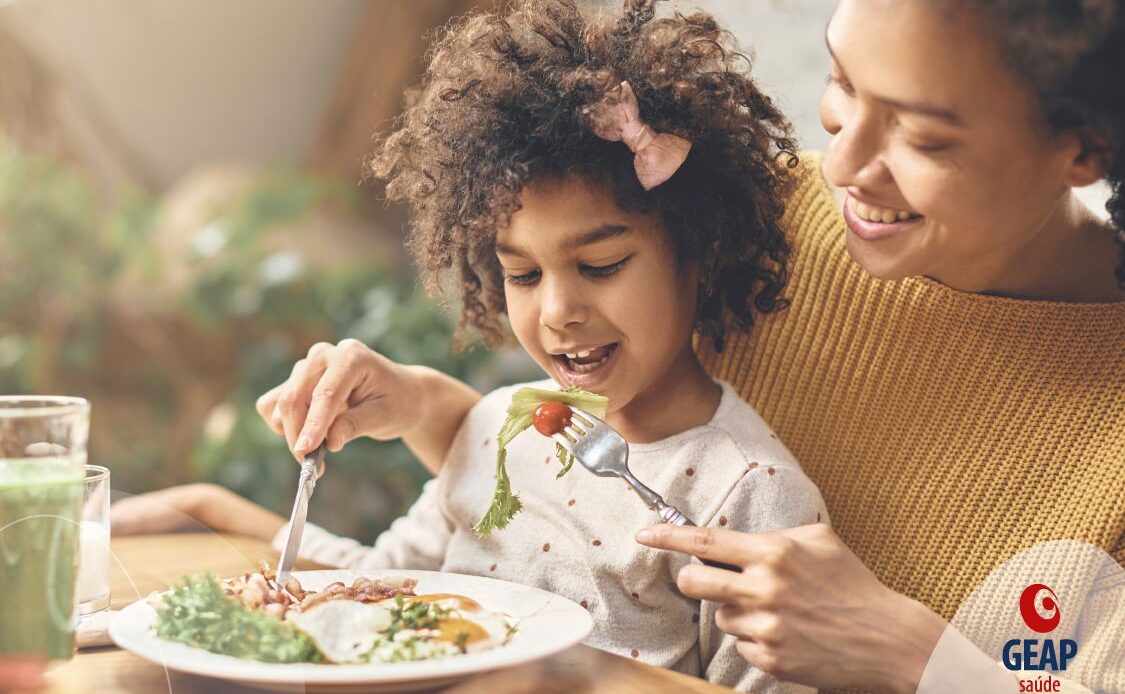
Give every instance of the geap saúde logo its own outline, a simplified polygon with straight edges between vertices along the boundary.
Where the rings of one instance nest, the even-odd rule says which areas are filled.
[[[1078,653],[1078,643],[1071,639],[1013,639],[1005,643],[1003,650],[1003,663],[1006,668],[1013,671],[1023,670],[1030,671],[1042,670],[1065,671],[1070,660]],[[1048,634],[1057,628],[1061,620],[1061,611],[1056,594],[1050,587],[1037,583],[1024,588],[1019,600],[1019,610],[1024,621],[1031,630],[1039,634]],[[1025,685],[1033,682],[1021,680],[1020,691],[1058,691],[1053,688],[1025,689]]]

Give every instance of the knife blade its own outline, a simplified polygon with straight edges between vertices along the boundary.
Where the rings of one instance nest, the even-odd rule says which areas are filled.
[[[289,578],[296,560],[306,522],[309,501],[315,488],[316,482],[324,470],[324,460],[327,443],[323,443],[304,458],[301,467],[294,504],[291,513],[288,537],[278,565],[276,580],[279,585],[284,585]]]

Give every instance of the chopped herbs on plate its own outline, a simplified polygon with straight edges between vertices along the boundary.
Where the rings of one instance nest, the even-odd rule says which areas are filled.
[[[160,638],[183,643],[219,654],[276,663],[323,662],[323,658],[311,637],[289,624],[231,599],[225,594],[217,578],[209,573],[201,577],[189,579],[162,597],[163,604],[157,611],[156,635]]]

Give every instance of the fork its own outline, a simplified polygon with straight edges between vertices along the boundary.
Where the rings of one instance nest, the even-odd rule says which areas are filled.
[[[656,511],[663,522],[681,526],[697,526],[694,522],[675,507],[669,504],[657,493],[638,480],[628,468],[629,445],[619,433],[599,418],[580,408],[571,406],[572,417],[561,433],[553,433],[552,438],[563,447],[588,470],[599,476],[621,478],[628,482],[650,509]],[[705,565],[741,573],[741,567],[708,559],[699,558]]]

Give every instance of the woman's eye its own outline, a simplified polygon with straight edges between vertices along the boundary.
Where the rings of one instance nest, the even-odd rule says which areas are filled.
[[[581,272],[589,277],[602,278],[607,277],[616,273],[624,266],[631,256],[627,256],[621,260],[611,264],[602,266],[588,265],[583,264],[579,266]]]
[[[513,274],[509,272],[505,271],[505,281],[514,285],[526,285],[533,284],[539,277],[542,271],[538,270],[534,270],[529,272],[521,274]]]
[[[949,145],[943,144],[935,144],[913,143],[908,142],[907,145],[912,149],[920,153],[931,154],[938,153],[949,149]]]
[[[838,86],[846,95],[854,96],[855,92],[854,87],[848,82],[845,79],[836,77],[833,73],[829,73],[826,79],[826,84]]]
[[[895,139],[907,148],[920,154],[927,155],[932,155],[944,152],[951,149],[957,144],[956,140],[952,140],[937,133],[931,132],[925,129],[920,130],[916,128],[904,127],[896,118],[895,127]]]
[[[949,141],[934,141],[925,137],[913,137],[905,132],[899,132],[899,141],[911,150],[923,154],[930,155],[940,153],[950,149],[954,146]]]

